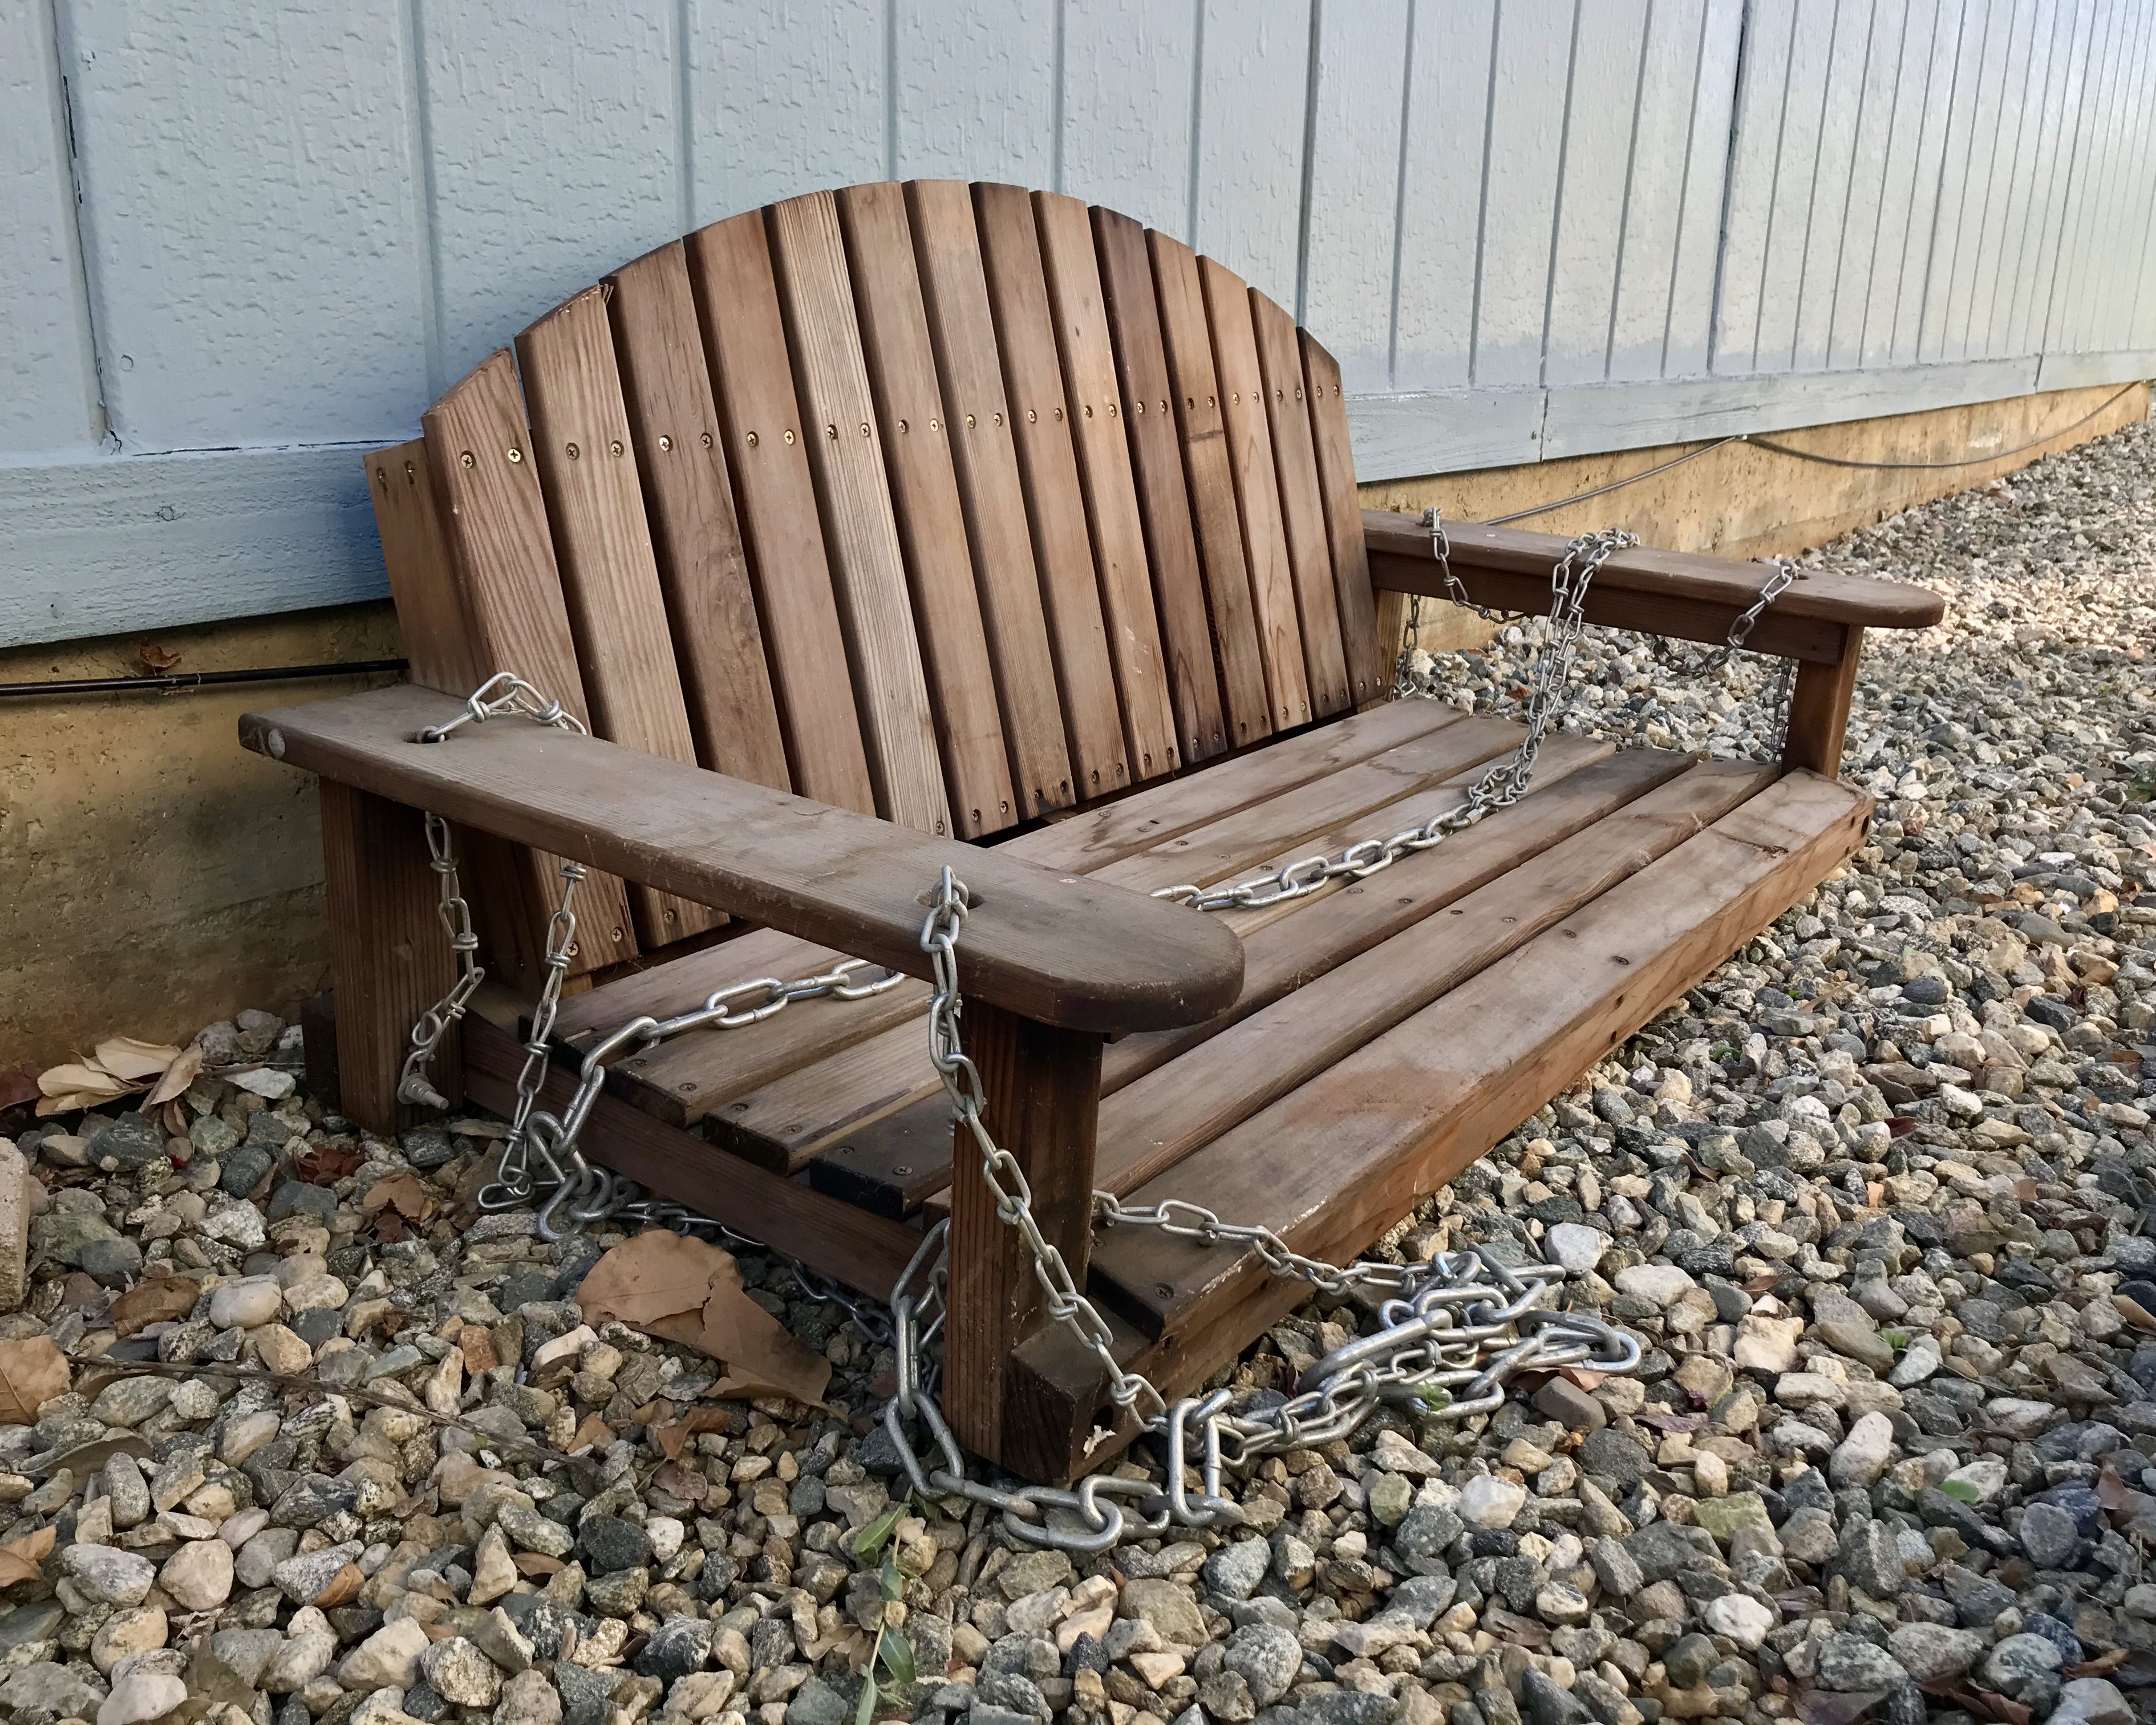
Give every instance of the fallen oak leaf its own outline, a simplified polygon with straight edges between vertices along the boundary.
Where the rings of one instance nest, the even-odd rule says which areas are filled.
[[[438,1198],[434,1189],[410,1172],[399,1172],[375,1183],[362,1199],[362,1208],[368,1214],[377,1214],[388,1209],[408,1222],[425,1222],[437,1208]]]
[[[49,1524],[20,1538],[0,1543],[0,1589],[24,1581],[35,1581],[43,1579],[42,1561],[54,1551],[57,1538],[57,1527]]]
[[[708,1433],[725,1433],[731,1428],[731,1417],[724,1409],[696,1407],[690,1409],[683,1419],[652,1428],[652,1434],[669,1462],[677,1461],[696,1435]]]
[[[41,1097],[37,1111],[41,1116],[100,1106],[132,1094],[144,1087],[143,1084],[122,1079],[94,1062],[70,1062],[49,1069],[38,1074],[38,1085]]]
[[[134,1082],[148,1083],[162,1076],[181,1056],[182,1051],[177,1045],[153,1044],[128,1036],[110,1038],[98,1044],[94,1052],[95,1064],[119,1078]]]
[[[306,1183],[326,1186],[354,1173],[364,1163],[363,1153],[358,1151],[326,1145],[311,1148],[295,1156],[290,1165],[294,1175]]]
[[[167,649],[159,643],[146,640],[137,648],[136,659],[146,671],[155,674],[169,672],[182,663],[183,655]]]
[[[142,1112],[172,1102],[182,1095],[203,1070],[203,1053],[199,1043],[191,1045],[167,1065],[141,1105]]]
[[[114,1301],[108,1316],[122,1337],[133,1336],[152,1323],[182,1319],[192,1312],[199,1297],[200,1286],[196,1281],[176,1276],[145,1277]]]
[[[49,1336],[34,1337],[0,1342],[0,1425],[28,1425],[35,1423],[38,1406],[67,1392],[69,1370],[65,1356]]]

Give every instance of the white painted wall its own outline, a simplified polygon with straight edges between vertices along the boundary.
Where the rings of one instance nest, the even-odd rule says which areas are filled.
[[[2156,372],[2156,0],[0,0],[0,642],[47,639],[336,602],[383,591],[357,452],[413,432],[428,401],[536,315],[652,244],[735,211],[814,187],[942,174],[1047,186],[1126,210],[1215,254],[1297,311],[1343,362],[1363,477],[1378,479],[1913,409]]]

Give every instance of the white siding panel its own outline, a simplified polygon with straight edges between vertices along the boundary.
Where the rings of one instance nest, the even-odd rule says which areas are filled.
[[[1844,187],[1828,187],[1820,169],[1832,74],[1838,50],[1846,51],[1843,15],[1857,0],[1794,0],[1792,21],[1793,32],[1785,68],[1775,174],[1765,246],[1765,270],[1754,334],[1754,370],[1771,373],[1790,370],[1794,361],[1812,239],[1812,220],[1816,203]]]
[[[368,439],[408,431],[426,401],[420,185],[408,95],[409,43],[396,8],[240,8],[217,0],[177,0],[151,8],[117,0],[75,0],[64,52],[75,101],[86,258],[110,420],[124,448],[136,451]]]
[[[1563,134],[1563,167],[1544,347],[1544,381],[1554,384],[1600,381],[1608,375],[1613,321],[1633,199],[1627,194],[1636,188],[1635,144],[1649,37],[1650,0],[1599,0],[1579,9],[1573,83]],[[1673,203],[1678,182],[1665,180],[1658,189]]]
[[[1906,364],[1917,362],[1922,334],[1923,310],[1929,282],[1963,24],[1969,0],[1941,0],[1933,23],[1921,121],[1917,132],[1909,215],[1904,228],[1902,259],[1885,359],[1890,363]]]
[[[1399,196],[1403,100],[1409,47],[1409,0],[1326,0],[1320,10],[1303,284],[1295,309],[1299,321],[1324,331],[1325,344],[1341,364],[1345,388],[1362,394],[1390,388],[1394,249],[1392,243]]]
[[[1189,242],[1283,305],[1294,302],[1300,273],[1300,236],[1312,32],[1311,0],[1205,0],[1197,105],[1198,136]]]
[[[798,193],[883,179],[891,172],[886,0],[685,0],[686,80],[691,115],[689,227],[696,227]]]
[[[1716,372],[1743,373],[1756,370],[1762,302],[1768,288],[1768,250],[1771,233],[1777,166],[1782,141],[1785,92],[1797,20],[1798,0],[1750,0],[1748,51],[1743,57],[1732,138],[1712,363]]]
[[[1197,10],[1191,0],[1158,4],[1155,0],[1065,0],[1060,191],[1111,208],[1171,234],[1183,238],[1188,225],[1193,75],[1197,45]]]
[[[1626,379],[1661,375],[1676,280],[1677,245],[1686,202],[1686,174],[1695,160],[1693,131],[1708,15],[1707,0],[1652,0],[1646,9],[1633,131],[1627,149],[1627,182],[1620,234],[1620,253],[1606,350],[1600,375]]]
[[[1851,146],[1847,194],[1824,361],[1828,369],[1852,367],[1860,362],[1866,320],[1869,313],[1886,199],[1886,168],[1895,124],[1903,52],[1910,23],[1910,8],[1890,0],[1878,0],[1872,10],[1860,101]]]
[[[460,377],[527,324],[621,263],[679,235],[687,222],[681,177],[675,0],[613,0],[606,8],[556,13],[518,0],[426,0],[424,13],[443,384]]]
[[[1704,36],[1701,43],[1694,105],[1681,177],[1685,194],[1672,276],[1662,376],[1694,376],[1707,372],[1717,318],[1716,292],[1726,190],[1730,167],[1730,143],[1738,96],[1739,54],[1744,27],[1744,0],[1709,0]]]
[[[1863,124],[1867,73],[1876,31],[1877,0],[1836,0],[1820,122],[1808,173],[1811,189],[1797,269],[1799,300],[1789,362],[1794,370],[1810,371],[1826,368],[1846,243],[1859,131]]]
[[[1007,182],[1035,188],[1051,184],[1055,157],[1056,0],[894,0],[891,45],[896,177]]]
[[[2032,39],[2031,62],[2025,74],[2020,149],[2000,276],[1991,314],[1993,351],[2005,355],[2027,352],[2026,320],[2030,276],[2041,273],[2036,248],[2051,187],[2051,165],[2057,142],[2057,105],[2062,90],[2071,33],[2071,8],[2040,0]]]
[[[1553,221],[1561,179],[1564,116],[1571,92],[1573,41],[1581,0],[1506,0],[1499,13],[1495,62],[1489,96],[1490,128],[1482,210],[1471,379],[1477,387],[1498,388],[1539,384],[1551,280]]]
[[[1469,381],[1481,216],[1484,193],[1488,94],[1496,24],[1496,0],[1449,0],[1418,6],[1407,106],[1393,387],[1400,391],[1431,391],[1466,386]]]
[[[1985,297],[1997,266],[1994,223],[2010,179],[2011,162],[2004,122],[2010,74],[2021,62],[2015,54],[2016,0],[1988,0],[1960,222],[1951,265],[1938,357],[1958,360],[1981,351],[1980,333],[1974,328],[1976,305]]]
[[[0,203],[0,298],[12,309],[0,325],[0,454],[90,450],[99,435],[95,367],[74,224],[74,198],[58,59],[45,6],[18,3],[0,13],[0,174],[5,174],[6,200]]]

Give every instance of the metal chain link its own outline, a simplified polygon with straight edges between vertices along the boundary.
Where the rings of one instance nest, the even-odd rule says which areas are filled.
[[[1609,1373],[1637,1368],[1639,1341],[1588,1314],[1553,1310],[1543,1302],[1563,1269],[1537,1265],[1516,1274],[1481,1246],[1404,1266],[1366,1260],[1340,1267],[1299,1254],[1269,1228],[1227,1223],[1205,1208],[1175,1200],[1140,1208],[1096,1190],[1095,1215],[1102,1225],[1151,1227],[1176,1237],[1250,1246],[1274,1272],[1334,1294],[1391,1292],[1378,1306],[1381,1330],[1352,1341],[1303,1371],[1291,1393],[1214,1391],[1170,1403],[1156,1385],[1115,1359],[1111,1330],[1036,1221],[1024,1171],[987,1129],[983,1083],[963,1045],[957,951],[971,895],[948,866],[942,870],[920,937],[934,978],[928,1015],[930,1058],[976,1148],[998,1218],[1020,1236],[1052,1321],[1069,1330],[1101,1363],[1111,1402],[1165,1445],[1165,1484],[1094,1474],[1070,1491],[1037,1485],[1004,1489],[969,1478],[965,1456],[935,1400],[930,1347],[944,1326],[949,1223],[929,1230],[893,1290],[889,1319],[798,1263],[790,1267],[809,1297],[839,1302],[874,1340],[894,1346],[896,1386],[882,1421],[912,1486],[927,1497],[959,1497],[998,1509],[1014,1538],[1075,1553],[1105,1551],[1131,1534],[1235,1524],[1242,1512],[1221,1491],[1224,1471],[1279,1451],[1345,1438],[1386,1403],[1409,1403],[1428,1416],[1460,1418],[1495,1409],[1516,1373],[1578,1365]],[[861,999],[894,985],[900,973],[856,984],[864,960],[791,983],[766,977],[715,993],[699,1008],[665,1020],[642,1017],[618,1028],[586,1053],[572,1100],[558,1117],[537,1107],[562,980],[574,951],[574,893],[584,866],[564,862],[564,902],[549,925],[546,982],[532,1015],[515,1113],[495,1178],[478,1196],[482,1209],[504,1209],[546,1194],[538,1221],[542,1238],[558,1238],[557,1212],[572,1224],[617,1220],[702,1233],[768,1252],[758,1241],[588,1163],[576,1146],[613,1054],[697,1028],[732,1028],[761,1021],[801,999]],[[464,724],[511,711],[557,724],[562,710],[520,679],[506,678],[507,695],[470,701],[466,716],[438,728],[438,741]],[[452,942],[468,924],[445,824],[434,852]],[[924,1466],[907,1432],[914,1420],[928,1428],[935,1464]],[[1186,1474],[1195,1465],[1200,1489],[1192,1493]]]
[[[401,1071],[395,1097],[401,1102],[439,1109],[448,1107],[448,1100],[429,1081],[428,1066],[450,1026],[460,1020],[487,973],[477,959],[478,944],[469,905],[461,894],[458,864],[447,821],[430,811],[424,815],[424,831],[430,854],[429,867],[437,874],[439,885],[438,913],[459,973],[449,991],[417,1020],[411,1034],[411,1046]]]
[[[1431,848],[1449,836],[1517,802],[1529,789],[1543,737],[1568,700],[1571,666],[1584,622],[1583,607],[1594,576],[1611,555],[1639,542],[1635,536],[1620,530],[1603,530],[1574,537],[1553,571],[1550,626],[1532,666],[1525,734],[1511,757],[1488,768],[1469,786],[1460,803],[1388,838],[1360,840],[1332,858],[1319,853],[1237,882],[1209,889],[1188,883],[1160,888],[1152,895],[1209,911],[1260,907],[1306,896],[1342,878],[1363,879],[1389,867],[1404,855]]]

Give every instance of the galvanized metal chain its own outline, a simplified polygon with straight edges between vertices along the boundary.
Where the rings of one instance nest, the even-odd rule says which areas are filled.
[[[1553,571],[1550,624],[1532,667],[1524,736],[1510,757],[1489,767],[1469,786],[1460,803],[1389,838],[1362,839],[1334,856],[1314,854],[1259,875],[1209,889],[1188,883],[1158,889],[1152,895],[1208,911],[1254,908],[1307,896],[1343,878],[1365,879],[1413,852],[1426,850],[1519,799],[1529,789],[1544,736],[1568,700],[1572,663],[1584,622],[1584,605],[1594,574],[1612,554],[1639,542],[1635,536],[1620,530],[1603,530],[1574,537]]]
[[[893,1291],[887,1319],[833,1281],[791,1266],[809,1297],[839,1302],[872,1338],[894,1346],[896,1387],[882,1422],[911,1485],[926,1496],[962,1497],[998,1508],[1015,1538],[1078,1553],[1104,1551],[1132,1534],[1234,1524],[1241,1512],[1222,1492],[1224,1471],[1272,1453],[1347,1437],[1385,1404],[1409,1403],[1426,1417],[1455,1419],[1495,1410],[1517,1373],[1578,1366],[1616,1373],[1637,1368],[1639,1342],[1588,1314],[1556,1311],[1544,1302],[1563,1271],[1553,1266],[1510,1270],[1481,1246],[1403,1266],[1368,1260],[1340,1267],[1304,1255],[1265,1227],[1228,1223],[1203,1207],[1178,1201],[1136,1207],[1096,1191],[1096,1219],[1104,1226],[1148,1227],[1206,1244],[1235,1243],[1252,1248],[1273,1272],[1333,1294],[1381,1295],[1378,1332],[1357,1338],[1305,1369],[1290,1393],[1215,1391],[1174,1401],[1115,1359],[1110,1328],[1037,1223],[1024,1171],[987,1128],[983,1081],[963,1045],[957,952],[971,896],[948,866],[934,888],[920,940],[934,980],[928,1016],[930,1057],[976,1150],[999,1218],[1019,1236],[1053,1321],[1068,1329],[1100,1361],[1113,1406],[1164,1443],[1165,1484],[1095,1474],[1071,1491],[977,1481],[935,1399],[931,1347],[945,1322],[947,1222],[929,1230]],[[610,1220],[704,1234],[762,1251],[769,1249],[715,1220],[589,1164],[577,1147],[613,1055],[690,1030],[758,1023],[800,999],[864,998],[894,985],[899,973],[857,983],[864,960],[791,983],[766,977],[713,993],[700,1008],[665,1020],[643,1017],[620,1026],[585,1052],[576,1090],[559,1116],[538,1107],[562,984],[575,949],[574,894],[584,867],[565,862],[563,902],[549,925],[545,983],[531,1019],[514,1115],[495,1179],[479,1194],[480,1207],[495,1210],[542,1199],[540,1235],[557,1239],[561,1225]],[[469,721],[515,711],[553,724],[561,709],[513,677],[506,698],[472,699],[467,716],[439,728],[436,740]],[[455,895],[455,864],[445,825],[435,853],[447,901]],[[924,1464],[908,1433],[914,1420],[927,1428],[934,1459]]]
[[[503,671],[492,675],[466,699],[465,711],[439,726],[424,727],[414,739],[424,743],[439,743],[467,724],[482,723],[494,717],[512,715],[529,717],[540,724],[588,736],[587,725],[562,705],[513,672]]]
[[[448,1100],[432,1085],[427,1070],[447,1030],[462,1018],[487,973],[477,959],[478,944],[469,905],[461,894],[458,863],[448,824],[443,818],[429,811],[424,814],[424,832],[429,851],[429,865],[439,880],[438,912],[459,973],[449,991],[416,1021],[395,1094],[400,1102],[439,1109],[449,1106]]]
[[[1304,1369],[1290,1394],[1214,1391],[1170,1403],[1155,1384],[1116,1360],[1108,1325],[1076,1285],[1065,1258],[1039,1230],[1024,1172],[987,1130],[981,1079],[963,1048],[957,955],[969,896],[947,866],[940,875],[921,939],[932,966],[930,1054],[959,1118],[980,1153],[982,1174],[1002,1221],[1019,1235],[1050,1316],[1100,1360],[1110,1401],[1144,1432],[1165,1440],[1164,1487],[1096,1474],[1070,1491],[1034,1486],[1001,1488],[970,1479],[962,1452],[930,1389],[924,1343],[942,1320],[943,1291],[935,1275],[943,1223],[927,1238],[893,1291],[897,1391],[885,1409],[884,1427],[915,1489],[927,1497],[957,1496],[1001,1509],[1008,1531],[1020,1541],[1081,1553],[1106,1550],[1131,1534],[1235,1524],[1241,1512],[1221,1491],[1224,1471],[1279,1451],[1344,1439],[1386,1403],[1411,1403],[1426,1417],[1460,1418],[1495,1410],[1517,1373],[1578,1365],[1614,1373],[1637,1368],[1640,1343],[1589,1314],[1557,1311],[1543,1303],[1563,1269],[1537,1265],[1515,1273],[1481,1246],[1402,1266],[1370,1260],[1339,1267],[1297,1253],[1270,1229],[1227,1223],[1204,1207],[1177,1202],[1137,1208],[1096,1191],[1094,1214],[1106,1225],[1151,1227],[1209,1245],[1231,1241],[1252,1247],[1274,1272],[1334,1293],[1393,1291],[1378,1307],[1379,1331],[1355,1339]],[[916,1418],[928,1429],[934,1462],[916,1455],[906,1425]],[[1201,1489],[1190,1492],[1186,1469],[1195,1465]]]
[[[1720,674],[1744,647],[1753,629],[1775,601],[1799,578],[1794,559],[1782,557],[1765,561],[1769,569],[1753,602],[1734,620],[1723,644],[1696,664],[1683,669],[1684,675],[1701,683]],[[1774,691],[1770,704],[1769,736],[1785,734],[1796,670],[1795,660],[1779,657],[1774,673]]]

